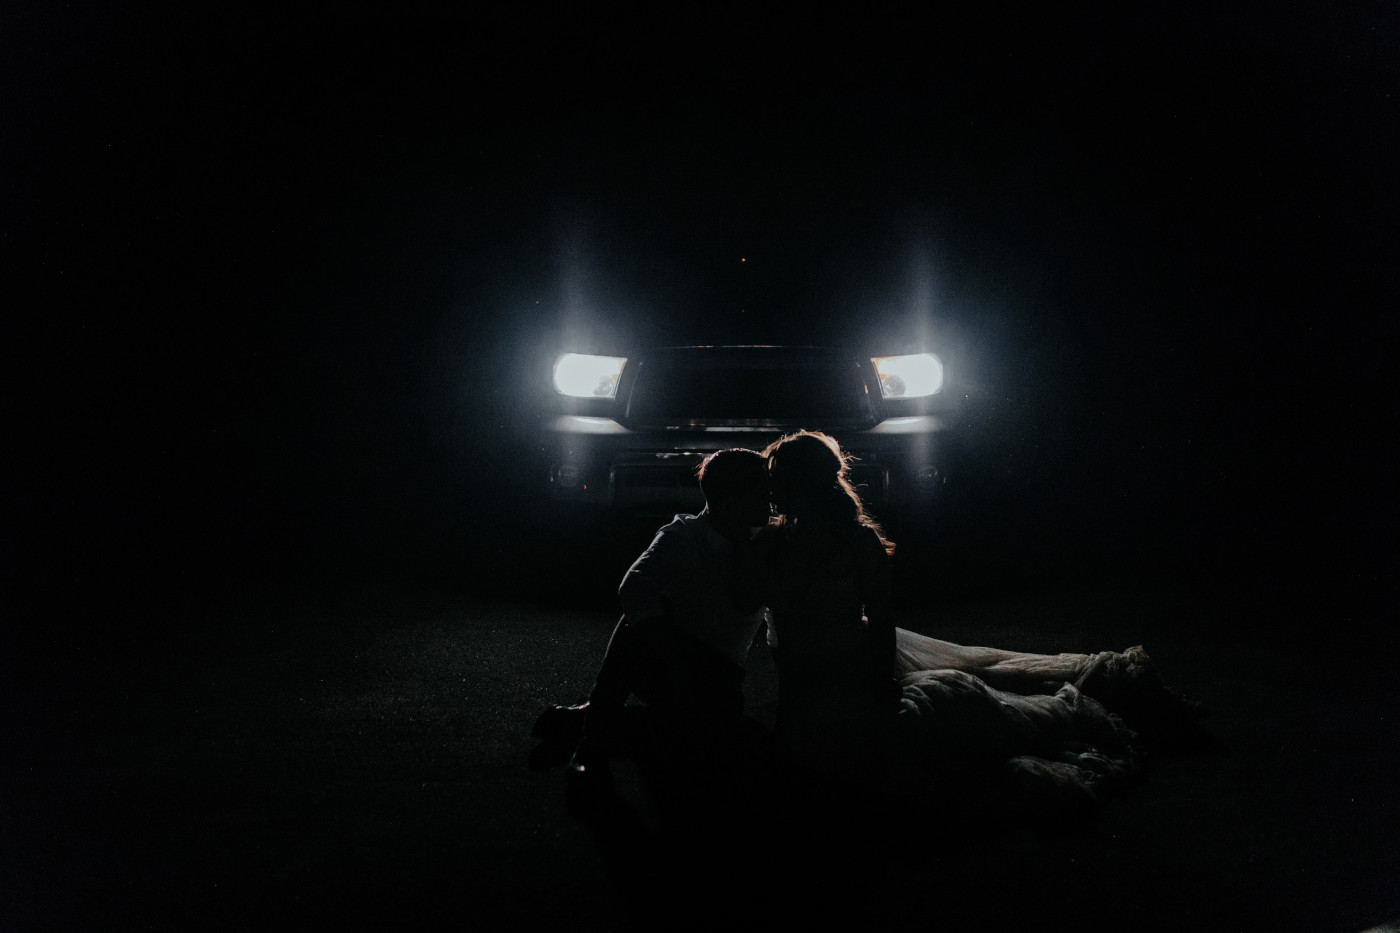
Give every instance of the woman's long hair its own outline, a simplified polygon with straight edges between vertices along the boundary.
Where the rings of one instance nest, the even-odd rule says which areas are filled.
[[[878,535],[888,554],[894,554],[895,544],[887,539],[878,523],[866,512],[863,501],[849,479],[850,455],[842,451],[835,439],[824,433],[803,430],[783,437],[769,445],[763,452],[775,481],[785,483],[800,491],[838,524],[851,524],[870,528]]]

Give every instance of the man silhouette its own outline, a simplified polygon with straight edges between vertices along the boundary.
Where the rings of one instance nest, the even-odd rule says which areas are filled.
[[[534,732],[545,741],[532,757],[532,766],[540,766],[568,746],[574,750],[567,766],[571,804],[612,787],[608,758],[626,755],[638,734],[663,732],[703,753],[734,736],[742,718],[744,666],[748,650],[763,620],[761,598],[738,570],[753,530],[766,524],[770,513],[769,480],[765,462],[757,452],[737,448],[718,451],[705,459],[697,472],[707,506],[697,515],[678,515],[660,531],[625,574],[618,591],[623,614],[609,642],[588,702],[578,707],[555,707],[542,714]],[[626,705],[632,695],[646,703],[646,726]]]

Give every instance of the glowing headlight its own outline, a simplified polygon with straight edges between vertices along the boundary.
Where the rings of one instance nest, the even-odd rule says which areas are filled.
[[[556,390],[562,394],[575,397],[594,398],[614,398],[625,358],[568,353],[557,358],[553,370],[553,383]]]
[[[943,381],[943,366],[935,355],[928,353],[877,358],[872,359],[879,380],[882,397],[892,399],[925,397],[937,393],[941,388]]]

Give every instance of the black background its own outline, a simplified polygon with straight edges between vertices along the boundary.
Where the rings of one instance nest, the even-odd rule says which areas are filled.
[[[508,915],[514,924],[607,929],[647,853],[620,859],[566,812],[559,773],[525,770],[538,711],[586,692],[614,619],[616,579],[647,534],[552,510],[528,464],[550,354],[627,342],[821,342],[933,348],[945,359],[961,451],[936,560],[901,539],[900,624],[956,641],[1050,652],[1146,644],[1172,684],[1206,701],[1219,755],[1154,758],[1145,786],[1067,839],[1017,835],[946,832],[938,806],[890,828],[919,857],[870,860],[874,915],[984,929],[989,916],[1040,928],[1361,929],[1394,917],[1394,779],[1395,457],[1397,17],[1385,4],[1183,4],[1148,9],[1030,10],[1013,7],[758,18],[750,12],[297,14],[270,10],[7,4],[0,13],[0,475],[0,649],[4,736],[0,912],[34,928],[458,927]],[[765,652],[753,652],[746,694],[771,719],[776,678]],[[786,920],[836,916],[821,896],[774,899]],[[690,898],[701,846],[672,864],[674,891]],[[740,837],[759,863],[772,855],[770,826]],[[764,869],[753,889],[795,881]]]
[[[9,486],[6,563],[48,593],[150,594],[179,586],[238,586],[315,567],[427,567],[467,579],[516,542],[538,491],[518,469],[547,354],[563,348],[606,348],[625,335],[668,343],[737,341],[923,343],[944,355],[968,453],[969,530],[986,553],[1054,574],[1101,567],[1184,576],[1228,573],[1388,591],[1394,571],[1390,350],[1395,343],[1396,24],[1380,3],[1336,9],[1296,3],[1249,8],[955,13],[774,18],[667,13],[636,18],[192,11],[124,8],[11,11],[6,15],[4,225]]]

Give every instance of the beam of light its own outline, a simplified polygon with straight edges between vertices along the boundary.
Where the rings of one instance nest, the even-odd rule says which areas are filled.
[[[626,358],[572,353],[565,353],[557,359],[553,368],[553,385],[559,393],[573,397],[614,399],[623,366]]]
[[[943,366],[937,357],[929,352],[907,355],[872,358],[879,379],[882,396],[890,399],[926,397],[937,393],[943,385]]]
[[[872,434],[927,435],[943,429],[945,421],[934,416],[921,415],[903,417],[889,418],[869,430]]]
[[[572,435],[627,434],[629,430],[610,418],[572,415],[561,415],[547,421],[544,426],[545,431]]]

